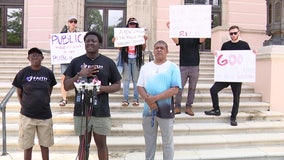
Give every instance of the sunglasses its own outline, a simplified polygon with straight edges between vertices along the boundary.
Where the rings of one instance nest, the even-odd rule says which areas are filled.
[[[229,33],[232,37],[232,35],[237,35],[239,33],[237,32],[231,32]]]
[[[129,25],[136,25],[136,23],[129,23]]]
[[[37,53],[36,53],[29,54],[29,57],[34,58],[38,57],[42,57],[42,54]]]
[[[73,23],[77,24],[77,20],[70,20],[69,23]]]

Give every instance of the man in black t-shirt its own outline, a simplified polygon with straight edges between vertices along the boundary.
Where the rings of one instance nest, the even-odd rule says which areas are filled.
[[[210,88],[210,92],[213,105],[213,110],[208,111],[204,111],[206,115],[211,115],[220,116],[221,114],[219,105],[218,94],[221,90],[231,85],[231,89],[233,94],[233,105],[231,113],[230,122],[231,126],[237,126],[236,118],[238,113],[239,107],[239,103],[241,90],[242,82],[215,82],[213,86]],[[222,45],[221,50],[250,50],[250,48],[247,42],[240,40],[239,39],[240,34],[239,27],[237,26],[232,26],[229,28],[229,32],[231,39],[231,40],[226,42]]]
[[[121,76],[113,60],[99,53],[99,48],[102,42],[102,38],[100,34],[96,32],[87,32],[84,38],[86,54],[80,56],[73,59],[64,74],[66,78],[64,82],[64,86],[66,90],[70,90],[75,88],[74,82],[80,81],[81,76],[88,83],[94,80],[95,76],[100,82],[101,80],[101,85],[99,91],[90,93],[85,91],[81,91],[81,93],[76,90],[76,95],[74,96],[80,98],[75,98],[74,121],[75,134],[79,136],[80,143],[78,151],[78,156],[80,160],[84,160],[89,157],[88,147],[91,141],[92,132],[97,146],[98,155],[99,159],[108,159],[108,150],[106,142],[106,135],[109,134],[111,127],[110,113],[109,100],[109,93],[111,93],[119,91],[121,87]],[[80,94],[84,94],[84,96],[80,96]],[[97,102],[95,104],[89,102]],[[87,107],[87,114],[85,112]],[[87,124],[87,130],[85,126],[86,126]]]
[[[199,70],[200,58],[199,47],[201,43],[205,42],[205,38],[172,38],[172,39],[177,46],[180,46],[179,57],[179,61],[181,76],[182,84],[182,88],[175,97],[175,108],[174,112],[175,114],[179,114],[181,113],[181,109],[182,93],[185,85],[188,79],[188,90],[187,97],[185,105],[186,106],[185,111],[185,113],[191,116],[194,116],[194,113],[192,109],[192,105],[194,101],[195,95],[195,91],[196,87],[199,77]],[[168,21],[167,26],[169,29],[169,23]]]

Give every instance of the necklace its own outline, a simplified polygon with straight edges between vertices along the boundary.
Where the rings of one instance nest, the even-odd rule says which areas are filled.
[[[100,54],[96,55],[93,57],[86,55],[89,59],[93,61],[98,58]]]
[[[156,69],[155,73],[158,74],[160,71],[162,67],[162,64],[158,65],[156,63]]]

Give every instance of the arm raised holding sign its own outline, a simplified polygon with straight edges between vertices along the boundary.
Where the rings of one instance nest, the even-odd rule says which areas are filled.
[[[63,83],[65,79],[65,75],[63,74],[68,67],[69,65],[69,63],[64,63],[66,64],[60,64],[61,72],[62,76],[61,74],[61,92],[62,98],[60,102],[59,103],[60,106],[65,106],[67,103],[67,94],[68,92],[64,89],[64,85]],[[72,16],[68,20],[68,25],[69,26],[65,25],[64,26],[60,33],[72,33],[77,32],[77,18]]]
[[[195,91],[198,80],[199,74],[200,55],[199,52],[199,45],[205,41],[205,38],[172,38],[172,39],[177,46],[180,46],[179,56],[179,60],[181,76],[182,83],[182,87],[183,89],[188,79],[190,79],[188,88],[188,92],[187,96],[185,113],[191,116],[194,116],[194,112],[192,110],[192,106],[194,99],[195,95]],[[179,90],[179,91],[175,98],[175,114],[179,114],[181,113],[181,109],[182,91],[184,90]],[[170,22],[167,22],[167,26],[170,30]]]
[[[140,28],[137,19],[132,17],[128,19],[126,26],[126,28],[117,28],[115,31],[115,37],[111,41],[115,42],[115,46],[119,46],[119,53],[120,55],[118,61],[123,63],[121,64],[122,68],[123,86],[123,99],[121,103],[122,107],[127,107],[129,104],[129,87],[131,82],[133,83],[134,93],[132,103],[133,106],[139,106],[139,97],[138,93],[137,86],[136,86],[140,69],[143,63],[143,52],[146,48],[146,41],[148,38],[145,34],[145,30],[144,28]]]

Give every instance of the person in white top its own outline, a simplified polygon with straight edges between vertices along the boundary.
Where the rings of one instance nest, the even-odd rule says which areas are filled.
[[[59,103],[60,106],[65,106],[67,103],[67,93],[68,93],[64,88],[63,81],[64,83],[65,78],[64,74],[63,74],[69,65],[69,63],[63,63],[65,64],[60,64],[61,70],[61,75],[62,73],[61,80],[61,92],[62,98],[60,102]],[[68,26],[65,25],[61,31],[60,33],[72,33],[77,32],[77,18],[73,16],[71,16],[70,18],[69,16],[68,22]]]

